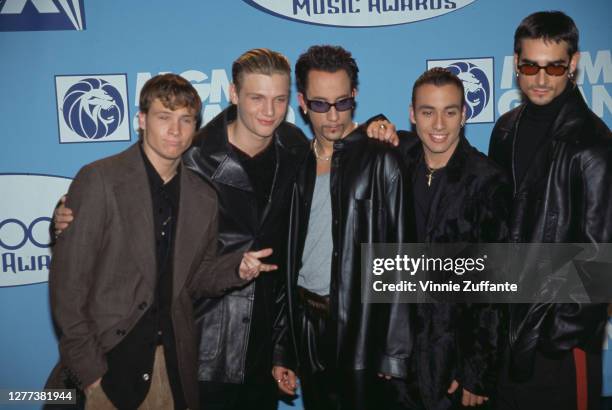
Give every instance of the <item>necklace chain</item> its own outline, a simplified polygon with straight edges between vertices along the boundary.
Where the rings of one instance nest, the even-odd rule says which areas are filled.
[[[320,155],[317,148],[318,144],[316,138],[314,138],[313,141],[313,150],[316,158],[323,161],[330,161],[332,156],[325,157]]]
[[[323,161],[330,161],[332,157],[331,155],[327,157],[324,157],[319,154],[318,150],[317,145],[319,145],[317,140],[315,136],[313,139],[313,150],[316,158]],[[351,132],[357,128],[359,124],[356,122],[352,122],[351,128],[350,132]]]
[[[444,167],[436,168],[432,168],[428,165],[426,163],[427,172],[426,176],[427,180],[427,184],[429,188],[431,185],[431,183],[434,177],[434,173]]]

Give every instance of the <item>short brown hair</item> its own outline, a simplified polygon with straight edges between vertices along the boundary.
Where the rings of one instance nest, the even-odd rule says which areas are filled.
[[[412,91],[412,105],[415,106],[416,92],[418,88],[424,85],[429,84],[439,87],[450,84],[455,86],[460,90],[461,100],[461,106],[465,106],[464,89],[463,82],[453,73],[449,69],[441,67],[434,67],[424,72],[414,83]]]
[[[144,85],[140,93],[139,106],[140,112],[147,114],[151,105],[155,99],[159,99],[163,106],[172,110],[185,107],[192,109],[196,116],[196,129],[200,127],[202,102],[197,92],[191,83],[176,74],[169,73],[155,76],[148,80]],[[139,135],[141,138],[144,130],[138,129]]]
[[[291,69],[288,59],[282,54],[266,48],[257,48],[245,52],[234,61],[232,67],[232,80],[237,90],[241,89],[240,88],[243,74],[251,73],[268,75],[277,74],[286,74],[290,79]]]

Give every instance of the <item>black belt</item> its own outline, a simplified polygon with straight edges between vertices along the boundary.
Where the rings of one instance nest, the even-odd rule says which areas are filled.
[[[330,300],[329,295],[323,296],[310,291],[302,287],[298,286],[298,295],[300,302],[310,308],[311,310],[320,315],[325,316],[329,315],[330,307]]]

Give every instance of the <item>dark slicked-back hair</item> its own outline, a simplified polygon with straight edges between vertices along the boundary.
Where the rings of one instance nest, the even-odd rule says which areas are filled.
[[[202,102],[197,92],[191,83],[176,74],[168,73],[169,74],[158,75],[148,80],[141,89],[139,101],[139,111],[146,114],[149,110],[154,100],[159,99],[163,106],[171,110],[186,107],[193,110],[197,120],[196,129],[200,127]],[[142,139],[143,133],[143,129],[138,129],[139,135]]]
[[[339,46],[324,45],[310,46],[310,48],[298,58],[295,67],[296,83],[298,92],[304,94],[307,87],[308,73],[312,70],[318,70],[331,73],[334,73],[340,70],[345,70],[350,79],[351,85],[351,89],[358,89],[358,74],[359,70],[355,61],[350,52]]]
[[[515,31],[514,40],[514,52],[520,56],[523,39],[542,39],[547,42],[550,41],[557,43],[564,41],[567,43],[569,56],[573,56],[578,50],[579,32],[573,20],[561,11],[540,11],[532,14],[523,19]]]
[[[240,90],[244,74],[263,74],[269,76],[273,74],[286,74],[290,79],[291,69],[288,59],[280,53],[264,48],[255,48],[247,51],[237,58],[232,65],[232,80],[237,90]]]
[[[419,87],[429,84],[439,87],[446,85],[454,85],[460,90],[461,100],[461,106],[463,107],[465,103],[463,82],[453,73],[449,69],[441,67],[434,67],[424,72],[414,83],[412,91],[412,104],[416,109],[415,105],[416,93]]]

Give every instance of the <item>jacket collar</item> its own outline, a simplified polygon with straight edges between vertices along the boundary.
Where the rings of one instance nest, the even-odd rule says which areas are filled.
[[[580,131],[585,121],[589,116],[590,111],[579,91],[578,87],[574,84],[572,90],[565,103],[561,108],[549,132],[553,139],[566,142],[580,143],[582,138],[589,137]]]
[[[560,110],[550,129],[549,134],[553,140],[580,144],[581,139],[590,137],[589,133],[580,132],[584,124],[586,118],[590,116],[590,111],[583,98],[577,86],[574,84],[570,94]],[[505,120],[500,126],[500,131],[513,136],[527,105],[528,104],[524,103],[516,109],[509,112]]]
[[[249,192],[253,192],[253,188],[247,174],[229,143],[227,131],[228,125],[237,119],[237,105],[231,105],[211,120],[196,136],[194,145],[199,147],[202,158],[206,158],[209,166],[215,170],[210,174],[213,181],[234,187]],[[308,149],[303,136],[300,131],[290,124],[282,122],[274,133],[273,142],[277,155],[277,162],[284,156],[279,154],[280,151],[294,153],[299,157],[298,151]]]
[[[212,181],[237,188],[249,192],[254,192],[248,176],[230,145],[227,132],[228,124],[234,121],[237,116],[237,110],[235,105],[231,105],[207,124],[195,137],[196,145],[199,145],[202,158],[206,158],[208,165],[214,170],[211,174]]]

